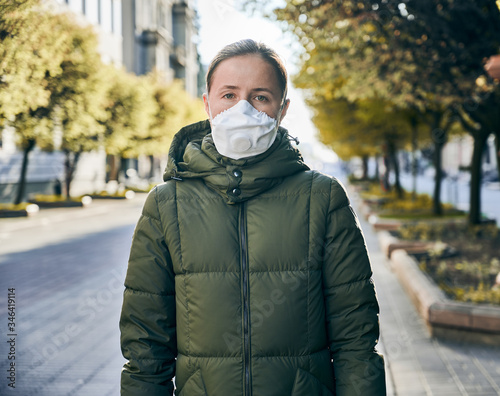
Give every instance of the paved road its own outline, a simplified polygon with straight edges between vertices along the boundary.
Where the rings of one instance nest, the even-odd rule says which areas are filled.
[[[0,319],[1,327],[0,360],[1,364],[0,395],[44,396],[81,395],[118,395],[120,371],[124,361],[120,354],[118,321],[122,298],[124,276],[133,229],[139,215],[143,200],[138,198],[132,201],[107,202],[95,201],[91,208],[57,209],[41,212],[36,218],[0,220],[0,297]],[[10,390],[5,373],[10,345],[6,342],[13,337],[15,342],[16,388]],[[8,336],[7,298],[8,288],[15,288],[15,337]]]

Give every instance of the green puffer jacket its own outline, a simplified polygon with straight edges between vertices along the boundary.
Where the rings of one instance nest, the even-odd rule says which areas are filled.
[[[157,186],[149,195],[135,230],[130,256],[120,325],[122,352],[126,359],[121,381],[122,395],[153,396],[173,395],[175,378],[175,396],[328,396],[385,396],[385,380],[383,358],[374,351],[379,334],[377,301],[371,277],[371,268],[362,234],[343,187],[333,178],[308,169],[296,149],[291,146],[286,130],[281,127],[272,148],[262,154],[248,159],[230,160],[218,154],[214,146],[208,120],[184,128],[175,137],[170,150],[164,184]]]

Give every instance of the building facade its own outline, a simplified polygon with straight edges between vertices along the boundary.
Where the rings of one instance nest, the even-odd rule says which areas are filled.
[[[183,80],[185,90],[193,97],[201,96],[197,85],[201,70],[195,39],[198,30],[196,24],[196,13],[191,1],[179,0],[130,0],[123,3],[123,59],[126,70],[138,75],[143,75],[155,70],[161,73],[168,82],[178,79]]]

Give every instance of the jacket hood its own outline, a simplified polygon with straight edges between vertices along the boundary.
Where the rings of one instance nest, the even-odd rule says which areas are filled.
[[[164,181],[171,180],[181,181],[187,179],[202,179],[208,187],[214,190],[226,199],[228,203],[236,203],[245,201],[277,185],[286,177],[301,171],[309,170],[298,150],[291,145],[290,138],[286,129],[281,127],[279,128],[275,142],[267,151],[259,155],[238,160],[234,160],[223,156],[216,150],[212,137],[209,119],[182,128],[174,137],[169,152],[167,166],[163,177]]]

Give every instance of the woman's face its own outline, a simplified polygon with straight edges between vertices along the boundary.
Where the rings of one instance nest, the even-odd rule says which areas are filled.
[[[262,111],[272,118],[277,119],[282,102],[281,91],[277,74],[273,67],[259,55],[251,54],[227,59],[219,63],[212,76],[212,81],[209,93],[203,95],[205,109],[208,115],[214,117],[237,104],[240,100],[246,100],[259,111]],[[285,115],[289,104],[288,100],[284,107],[279,120],[280,122]]]

